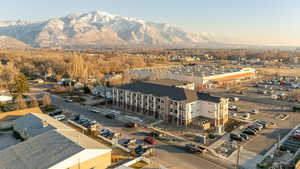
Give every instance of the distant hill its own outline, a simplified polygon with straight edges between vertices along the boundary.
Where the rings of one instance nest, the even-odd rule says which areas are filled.
[[[0,49],[9,49],[7,48],[14,49],[23,49],[30,48],[30,46],[22,42],[10,37],[5,36],[1,36],[0,34]]]

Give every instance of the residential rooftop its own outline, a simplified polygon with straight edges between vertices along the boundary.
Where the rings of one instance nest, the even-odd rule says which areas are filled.
[[[218,103],[221,101],[221,97],[218,97],[212,96],[207,93],[203,93],[188,89],[171,86],[156,84],[145,82],[138,82],[134,83],[130,83],[116,88],[120,89],[129,90],[133,92],[138,92],[149,95],[151,94],[157,97],[167,97],[172,100],[177,101],[181,101],[187,103],[194,102],[198,100],[201,100],[211,102]]]

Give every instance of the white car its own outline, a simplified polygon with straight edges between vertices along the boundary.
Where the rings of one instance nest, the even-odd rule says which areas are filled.
[[[65,119],[66,118],[65,115],[57,115],[53,117],[55,119],[61,121]]]
[[[295,129],[294,134],[296,134],[300,135],[300,130],[296,130]]]
[[[94,113],[100,113],[101,111],[94,109],[89,110]]]
[[[254,114],[258,114],[260,112],[256,109],[254,109],[250,111],[252,112],[250,113]]]
[[[234,111],[238,111],[238,107],[234,105],[229,105],[228,109]]]

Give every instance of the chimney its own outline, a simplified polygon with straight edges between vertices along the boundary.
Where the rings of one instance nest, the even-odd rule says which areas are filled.
[[[42,121],[42,127],[44,128],[48,127],[48,125],[47,121]]]

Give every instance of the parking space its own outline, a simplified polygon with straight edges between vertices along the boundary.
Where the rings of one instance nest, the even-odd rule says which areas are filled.
[[[244,148],[250,151],[258,153],[262,155],[264,155],[273,145],[275,143],[282,138],[291,131],[291,129],[299,123],[300,119],[299,114],[293,113],[292,114],[290,111],[288,120],[284,120],[278,119],[275,120],[276,125],[277,126],[273,128],[269,128],[265,130],[261,133],[254,139],[249,142],[245,145],[244,144]]]

